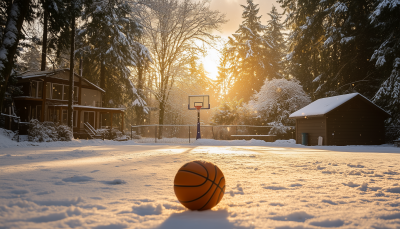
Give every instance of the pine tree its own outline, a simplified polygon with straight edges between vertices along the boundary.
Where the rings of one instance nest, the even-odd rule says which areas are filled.
[[[83,17],[85,23],[79,32],[81,41],[83,45],[82,49],[84,54],[84,75],[94,82],[98,83],[100,87],[106,90],[104,98],[104,106],[117,106],[124,104],[129,106],[140,105],[145,105],[144,100],[139,95],[135,87],[130,79],[131,73],[131,69],[142,59],[147,60],[151,60],[150,54],[145,47],[136,41],[138,36],[142,34],[142,28],[135,19],[131,15],[134,10],[132,5],[128,2],[115,0],[106,2],[98,0],[93,2],[90,6],[86,8]]]
[[[3,110],[3,103],[6,93],[8,87],[8,83],[13,70],[14,66],[15,59],[18,51],[19,41],[23,39],[23,35],[21,31],[24,21],[31,21],[32,19],[34,4],[32,4],[30,0],[16,0],[14,1],[9,1],[3,2],[0,6],[1,10],[6,13],[1,16],[2,21],[6,20],[5,26],[1,28],[0,57],[0,112],[4,111]]]
[[[237,96],[244,99],[244,101],[248,101],[251,95],[261,87],[262,83],[268,74],[266,69],[267,61],[266,55],[267,51],[267,47],[272,47],[260,34],[265,30],[265,26],[262,25],[260,21],[261,16],[258,16],[259,9],[258,4],[254,4],[252,0],[247,0],[247,5],[241,5],[244,10],[242,14],[243,21],[239,28],[232,37],[229,38],[227,51],[229,55],[229,60],[232,64],[232,65],[229,71],[234,82],[229,92],[229,96],[233,98]]]
[[[377,85],[382,79],[369,60],[372,54],[374,43],[376,39],[376,31],[369,21],[368,17],[376,2],[372,0],[322,1],[317,0],[308,2],[293,0],[278,0],[288,13],[287,26],[292,29],[290,37],[290,53],[287,57],[287,64],[290,74],[300,80],[305,90],[315,99],[323,97],[357,91],[371,98],[377,89]]]
[[[69,45],[69,39],[70,39],[68,27],[70,22],[66,16],[68,13],[68,8],[65,1],[60,0],[41,0],[39,1],[41,8],[39,16],[43,18],[43,34],[41,42],[42,43],[41,56],[41,65],[40,70],[45,70],[47,64],[48,54],[51,51],[55,51],[59,54],[63,51],[65,51]],[[81,2],[75,2],[75,4],[80,5],[84,4]]]
[[[388,129],[395,129],[391,137],[396,138],[400,138],[400,132],[399,128],[400,124],[400,19],[398,15],[400,11],[400,2],[395,0],[387,1],[381,0],[370,16],[370,20],[379,32],[380,35],[378,44],[370,60],[376,63],[375,64],[381,74],[385,76],[385,81],[381,84],[379,89],[375,95],[373,101],[389,112],[392,116],[387,122]]]
[[[268,54],[269,64],[269,69],[268,79],[278,78],[282,78],[284,76],[282,60],[286,51],[286,47],[283,30],[284,30],[284,26],[281,22],[282,15],[278,13],[278,12],[275,6],[273,6],[270,13],[267,14],[272,18],[267,22],[267,26],[263,36],[266,41],[272,46],[269,50]]]

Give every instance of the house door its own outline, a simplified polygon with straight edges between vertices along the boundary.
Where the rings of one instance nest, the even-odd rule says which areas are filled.
[[[93,112],[84,112],[84,120],[85,124],[87,121],[94,129],[95,125],[94,125],[95,123],[94,115],[95,113]]]

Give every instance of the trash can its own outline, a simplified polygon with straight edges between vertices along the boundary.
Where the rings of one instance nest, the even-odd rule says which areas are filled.
[[[308,143],[308,133],[302,133],[302,145],[306,145],[307,147]]]

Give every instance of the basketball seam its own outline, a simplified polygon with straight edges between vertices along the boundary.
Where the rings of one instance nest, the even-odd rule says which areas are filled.
[[[199,185],[176,185],[174,184],[175,187],[198,187],[205,184],[208,181],[212,182],[212,184],[214,184],[218,186],[218,188],[222,190],[222,188],[217,185],[218,184],[213,181],[202,175],[195,172],[185,170],[181,170],[178,172],[187,172],[197,175],[206,179],[206,180],[203,184]],[[223,176],[221,179],[224,178]]]
[[[222,191],[223,190],[225,189],[225,185],[224,185],[220,193],[219,193],[217,201],[217,205],[220,201],[220,199],[221,193],[225,193]]]
[[[204,194],[197,198],[193,200],[189,201],[179,201],[182,203],[188,203],[193,202],[201,198],[207,194],[212,187],[213,186],[213,182],[210,180],[212,182],[210,187]],[[200,163],[196,161],[193,161],[203,167],[206,171],[207,174],[206,181],[209,180],[209,174],[207,168]],[[198,175],[202,176],[203,175],[197,174]]]
[[[204,185],[208,180],[207,178],[201,175],[191,171],[183,170],[178,171],[181,172],[186,172],[194,174],[202,177],[206,179],[202,184],[198,185],[176,185],[174,184],[175,187],[198,187]]]
[[[210,201],[214,195],[216,191],[217,190],[219,185],[216,184],[215,183],[215,179],[216,181],[218,171],[216,166],[214,164],[215,171],[215,175],[213,183],[211,187],[215,184],[216,185],[217,186],[214,191],[213,193],[209,199],[204,206],[199,209],[200,210],[204,208]],[[221,180],[220,181],[221,183]]]

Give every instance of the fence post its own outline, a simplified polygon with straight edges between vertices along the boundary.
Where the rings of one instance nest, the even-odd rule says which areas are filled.
[[[17,125],[17,134],[18,134],[17,138],[17,142],[20,142],[19,134],[19,130],[20,118],[16,119],[18,120]]]
[[[157,143],[157,125],[155,125],[155,143]]]
[[[189,128],[189,144],[190,142],[190,125],[188,126]]]
[[[293,136],[294,128],[292,129],[291,127],[292,131],[291,130],[292,134],[292,138],[293,140]]]

